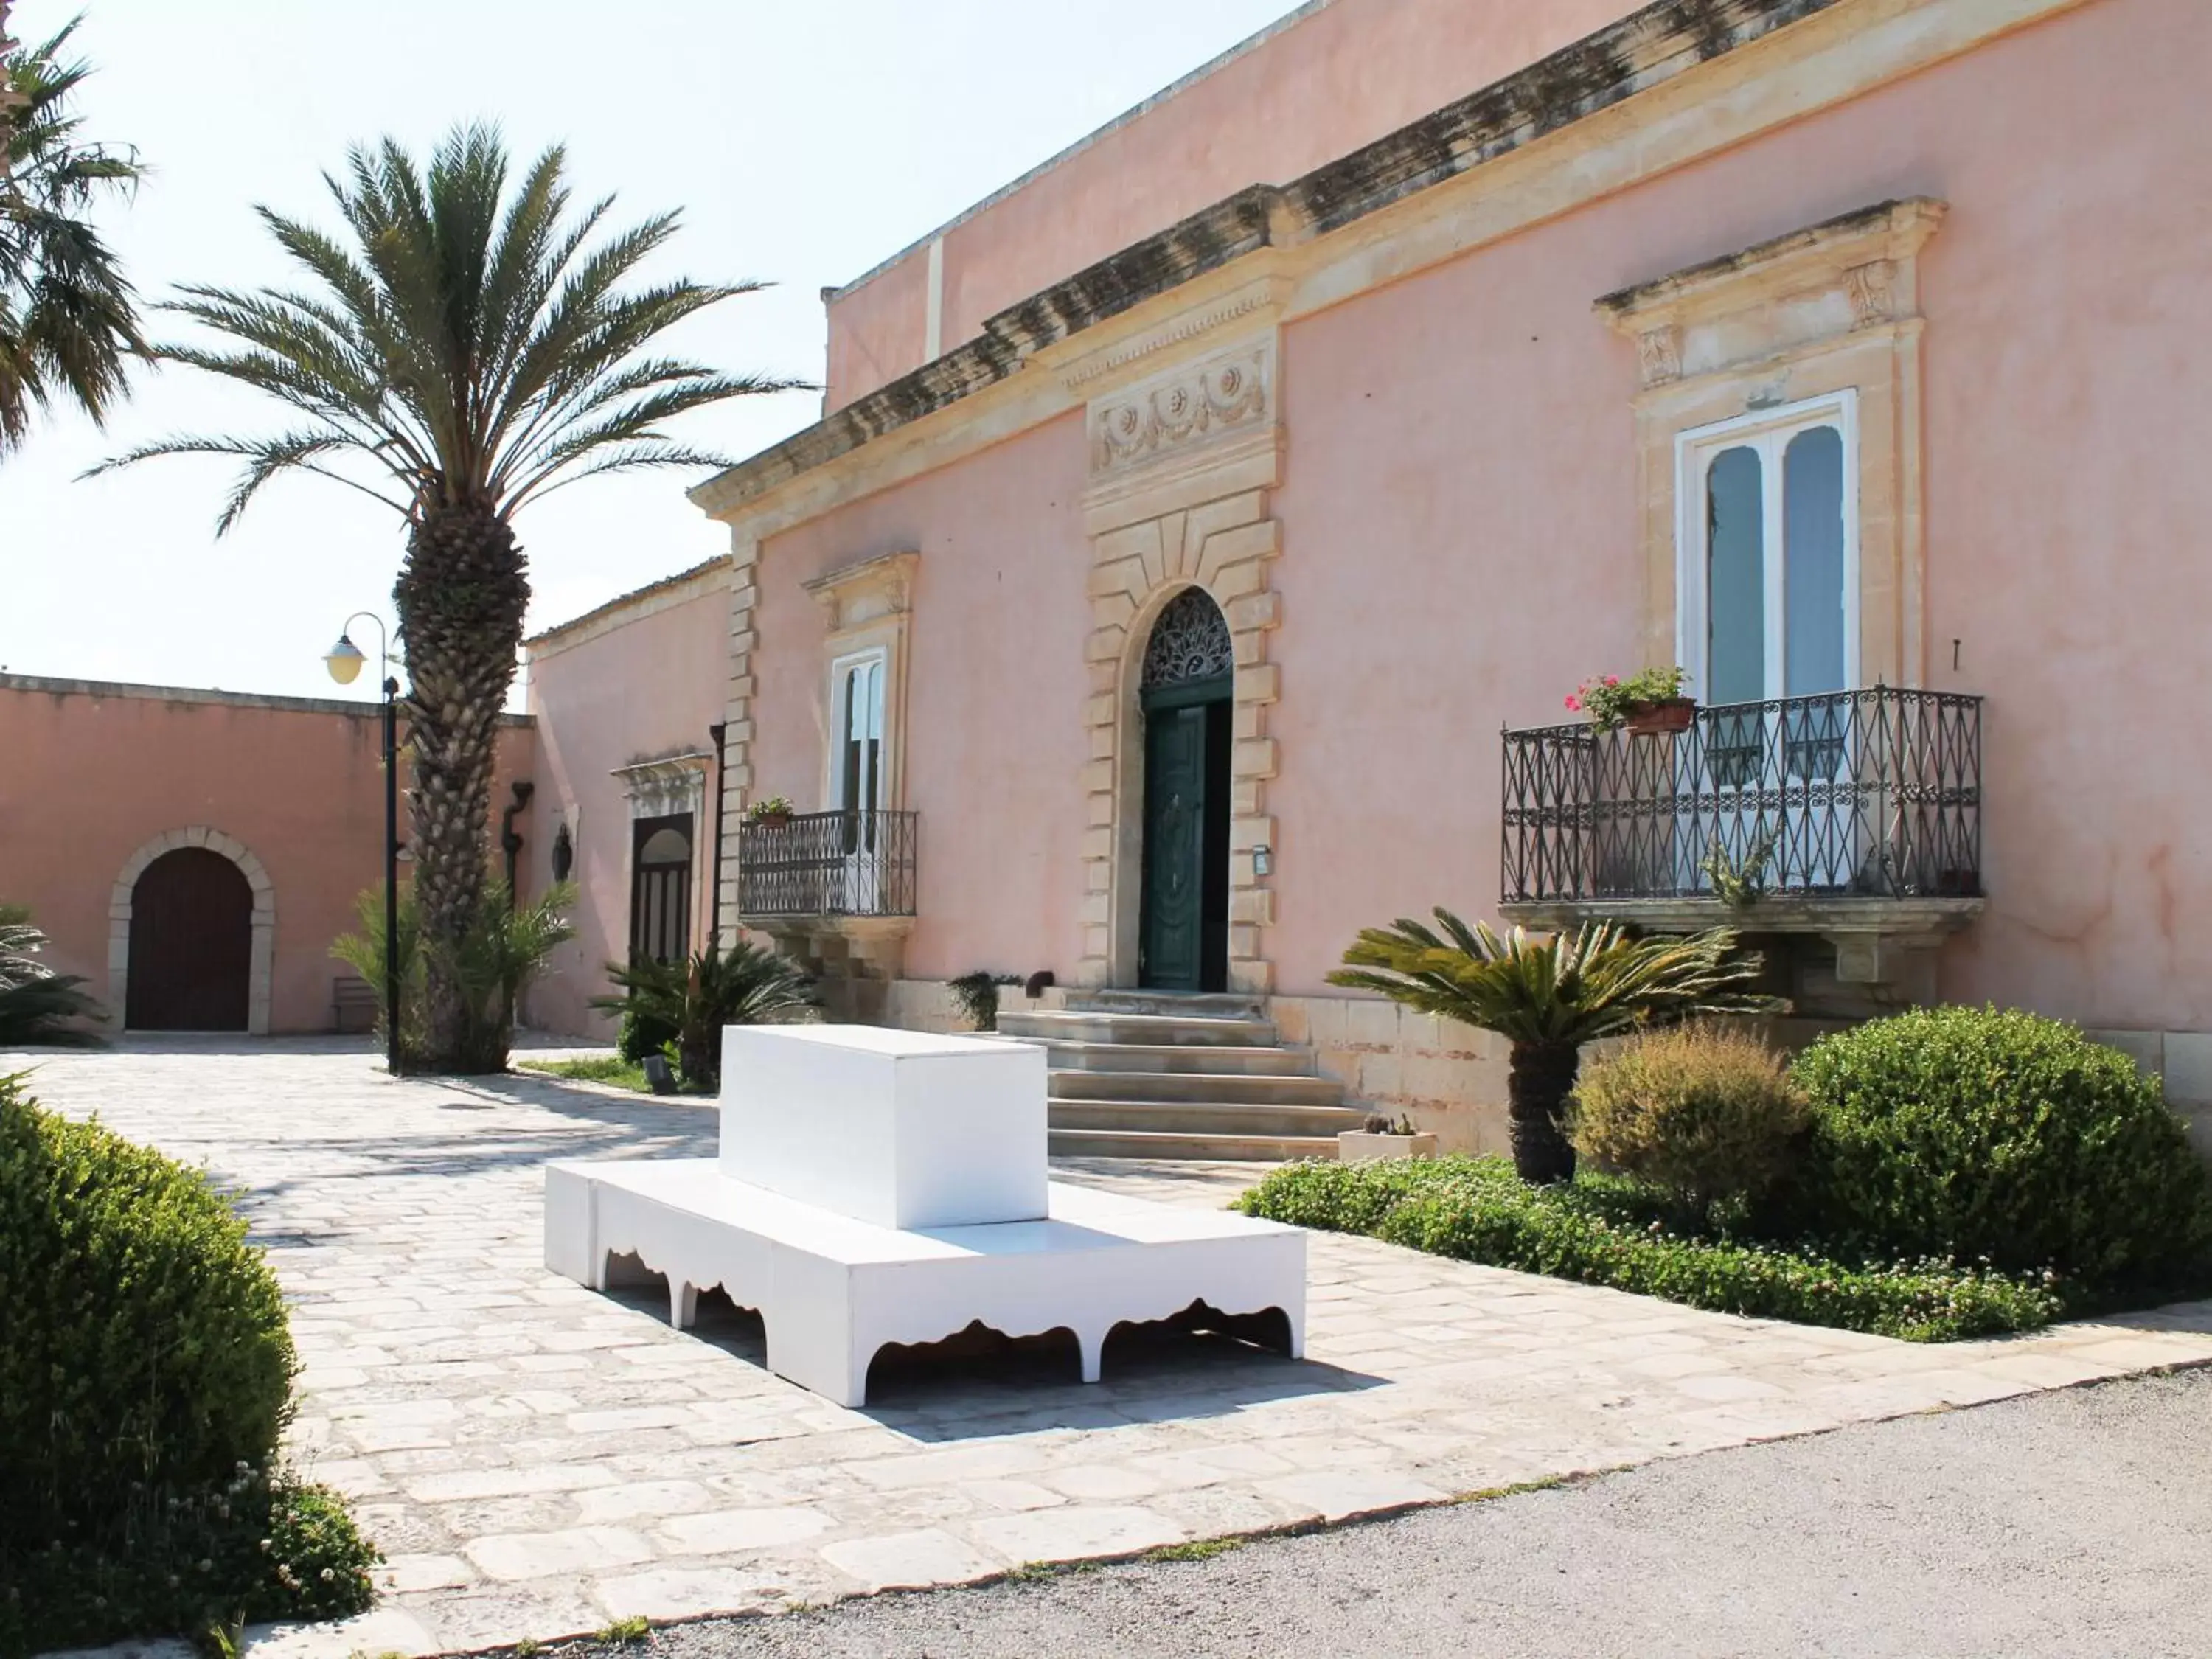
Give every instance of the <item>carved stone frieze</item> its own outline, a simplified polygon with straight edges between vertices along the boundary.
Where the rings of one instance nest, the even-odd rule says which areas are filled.
[[[1090,472],[1094,482],[1129,472],[1162,458],[1182,453],[1271,422],[1274,407],[1274,345],[1270,337],[1190,362],[1094,400],[1089,407]]]
[[[1636,336],[1642,384],[1647,387],[1659,385],[1678,379],[1681,372],[1680,330],[1670,325],[1649,329]]]
[[[1844,273],[1845,286],[1853,313],[1855,327],[1863,328],[1892,321],[1895,318],[1897,266],[1893,260],[1881,259],[1849,268]]]

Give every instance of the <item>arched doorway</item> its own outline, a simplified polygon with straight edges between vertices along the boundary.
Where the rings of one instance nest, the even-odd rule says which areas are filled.
[[[633,826],[633,872],[629,955],[633,961],[682,962],[688,957],[693,824],[690,812],[635,820]]]
[[[1169,991],[1219,991],[1227,983],[1231,711],[1234,649],[1223,611],[1202,588],[1189,587],[1176,594],[1161,611],[1148,639],[1139,684],[1145,756],[1139,967],[1139,986]]]
[[[131,887],[125,1024],[132,1030],[246,1031],[250,1026],[256,898],[247,876],[232,859],[202,847],[184,847],[164,853],[147,864]]]

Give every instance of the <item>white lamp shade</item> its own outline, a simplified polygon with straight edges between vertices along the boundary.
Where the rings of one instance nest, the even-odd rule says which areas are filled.
[[[349,684],[358,678],[365,660],[364,655],[351,641],[349,635],[342,633],[337,641],[325,655],[324,660],[332,679],[341,684]]]

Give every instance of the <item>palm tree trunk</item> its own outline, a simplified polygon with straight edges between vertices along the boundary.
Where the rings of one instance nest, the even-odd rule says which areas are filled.
[[[488,820],[498,725],[514,677],[529,592],[525,561],[508,524],[482,507],[459,506],[429,509],[416,521],[394,595],[410,684],[405,702],[415,782],[410,793],[415,889],[426,969],[426,1026],[420,1053],[425,1070],[466,1073],[502,1070],[507,1058],[495,1006],[499,988],[464,983],[461,949],[483,900],[489,857]]]
[[[1508,1085],[1510,1136],[1516,1170],[1523,1180],[1540,1185],[1570,1180],[1575,1172],[1576,1155],[1562,1128],[1564,1111],[1578,1073],[1579,1050],[1573,1043],[1515,1042],[1510,1048]]]

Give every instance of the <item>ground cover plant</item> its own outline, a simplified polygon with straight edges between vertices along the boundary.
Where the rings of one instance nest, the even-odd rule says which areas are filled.
[[[1821,1324],[1918,1340],[1951,1340],[2039,1327],[2053,1319],[2212,1291],[2212,1175],[2194,1155],[2153,1079],[2070,1026],[2023,1013],[1953,1008],[1902,1014],[1822,1038],[1786,1067],[1748,1035],[1695,1030],[1647,1035],[1591,1065],[1571,1122],[1584,1152],[1614,1166],[1546,1185],[1524,1181],[1504,1159],[1455,1158],[1430,1163],[1297,1164],[1276,1171],[1237,1200],[1245,1213],[1328,1230],[1358,1233],[1451,1257],[1598,1284],[1721,1311]]]
[[[1443,1256],[1604,1285],[1722,1312],[1826,1325],[1917,1340],[1946,1340],[2040,1327],[2057,1316],[2063,1304],[2056,1288],[2039,1279],[1938,1261],[1852,1261],[1784,1244],[1693,1228],[1664,1202],[1621,1179],[1585,1172],[1572,1182],[1537,1185],[1521,1180],[1507,1160],[1493,1157],[1353,1164],[1300,1163],[1276,1170],[1236,1201],[1243,1213],[1325,1230],[1363,1234]]]
[[[199,1174],[99,1127],[42,1112],[13,1079],[0,1079],[0,1307],[6,1310],[7,1340],[0,1345],[0,1653],[15,1655],[149,1635],[201,1635],[246,1621],[338,1617],[369,1605],[374,1553],[355,1529],[337,1495],[301,1482],[279,1462],[295,1364],[282,1292],[230,1204]]]
[[[617,1054],[546,1060],[526,1060],[517,1062],[517,1068],[567,1079],[601,1084],[642,1093],[651,1093],[651,1087],[641,1062],[627,1060]]]

